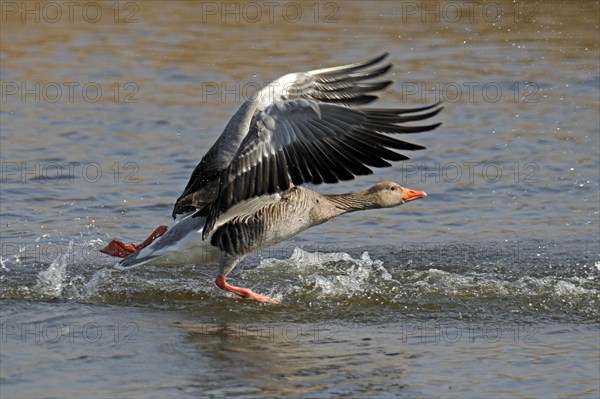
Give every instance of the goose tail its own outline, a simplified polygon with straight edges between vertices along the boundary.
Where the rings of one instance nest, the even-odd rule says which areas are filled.
[[[127,270],[135,268],[159,259],[166,256],[153,253],[148,253],[144,254],[145,250],[141,250],[141,251],[133,253],[129,255],[117,263],[115,264],[114,268],[120,270]]]

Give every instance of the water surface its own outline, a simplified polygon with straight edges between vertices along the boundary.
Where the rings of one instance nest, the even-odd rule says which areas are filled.
[[[2,91],[0,118],[1,180],[1,340],[0,393],[2,397],[280,397],[284,395],[302,397],[598,397],[598,363],[599,235],[599,64],[597,3],[495,2],[495,10],[478,5],[455,14],[457,2],[331,2],[300,5],[300,16],[278,4],[270,17],[263,6],[256,15],[253,3],[229,4],[233,13],[223,12],[224,2],[151,2],[89,3],[85,17],[77,7],[71,21],[65,8],[60,16],[40,5],[38,17],[8,7],[3,10],[0,40]],[[111,270],[114,260],[97,252],[112,238],[139,243],[159,224],[169,224],[171,208],[194,167],[243,100],[259,86],[286,73],[366,59],[389,50],[395,84],[382,93],[377,106],[414,106],[443,100],[442,128],[407,138],[428,148],[411,154],[411,160],[341,185],[315,188],[326,193],[359,190],[385,179],[428,192],[428,198],[397,208],[346,215],[246,259],[234,272],[230,281],[281,299],[281,306],[265,306],[230,297],[213,286],[216,270],[199,264],[165,268],[151,266],[125,273]]]

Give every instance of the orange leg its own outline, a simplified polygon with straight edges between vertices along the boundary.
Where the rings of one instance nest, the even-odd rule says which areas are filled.
[[[215,282],[218,287],[229,292],[231,292],[243,298],[247,298],[252,299],[261,303],[275,304],[279,304],[281,302],[266,296],[255,293],[249,289],[246,288],[236,287],[228,284],[224,275],[217,275]]]
[[[166,233],[168,227],[164,225],[161,225],[154,230],[149,237],[136,247],[138,251],[144,248],[152,243],[156,238],[160,237]]]
[[[144,248],[152,243],[157,238],[165,234],[167,230],[167,226],[161,225],[153,231],[151,235],[139,245],[137,244],[131,243],[127,245],[122,242],[117,240],[113,240],[104,248],[99,251],[112,256],[123,258]]]

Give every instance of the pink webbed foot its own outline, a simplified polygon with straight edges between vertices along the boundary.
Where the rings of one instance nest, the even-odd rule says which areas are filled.
[[[144,248],[149,245],[155,240],[159,237],[165,234],[167,230],[167,226],[161,225],[153,231],[151,235],[145,240],[140,244],[131,243],[128,245],[122,242],[117,240],[113,240],[105,247],[99,250],[101,252],[113,256],[123,258]]]
[[[138,251],[138,244],[131,243],[128,245],[120,241],[112,240],[108,245],[100,250],[100,252],[113,256],[117,257],[124,258],[130,254],[134,253]]]
[[[228,284],[224,275],[217,275],[215,282],[218,287],[229,292],[231,292],[243,298],[252,299],[256,301],[261,303],[272,304],[280,304],[280,301],[271,298],[254,292],[249,289],[233,286]]]

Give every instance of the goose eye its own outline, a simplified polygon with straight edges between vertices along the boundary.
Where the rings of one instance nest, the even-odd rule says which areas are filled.
[[[395,186],[391,188],[391,191],[396,191],[396,187]]]

